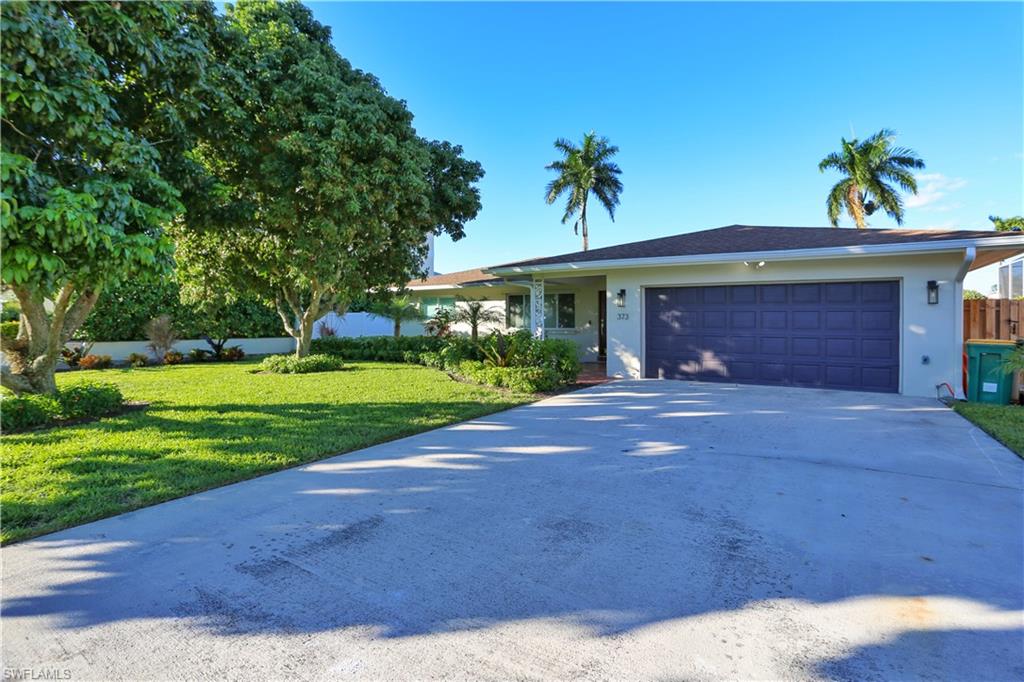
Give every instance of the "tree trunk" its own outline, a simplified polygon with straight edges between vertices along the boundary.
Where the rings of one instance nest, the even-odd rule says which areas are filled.
[[[306,324],[303,319],[300,323],[299,335],[296,338],[296,356],[300,358],[308,355],[311,349],[312,333],[313,329],[311,324]]]
[[[587,221],[587,196],[585,196],[583,201],[582,210],[581,208],[582,237],[583,251],[587,251],[589,247],[589,241]]]
[[[850,188],[847,195],[847,202],[852,219],[853,218],[857,228],[862,229],[866,229],[866,222],[864,218],[864,209],[861,200],[859,188],[856,184],[851,184]]]
[[[478,323],[473,323],[471,326],[471,338],[475,345],[478,340]]]
[[[401,335],[401,318],[395,318],[393,322],[394,322],[393,330],[394,338],[398,339]]]
[[[69,283],[62,287],[52,305],[52,314],[46,311],[46,300],[40,291],[20,286],[11,287],[18,299],[21,310],[18,334],[14,340],[4,340],[2,346],[7,364],[0,371],[0,384],[19,395],[27,393],[56,393],[55,368],[65,344],[80,326],[94,306],[99,295],[99,289],[85,289],[78,293],[74,285]]]

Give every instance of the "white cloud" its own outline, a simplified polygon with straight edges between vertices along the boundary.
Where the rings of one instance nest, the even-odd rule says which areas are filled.
[[[940,211],[947,211],[958,207],[958,204],[952,204],[936,205],[939,201],[945,198],[950,193],[960,189],[966,185],[967,181],[961,178],[950,178],[940,173],[917,174],[918,194],[907,196],[904,203],[907,208],[922,208],[928,206],[929,210]]]

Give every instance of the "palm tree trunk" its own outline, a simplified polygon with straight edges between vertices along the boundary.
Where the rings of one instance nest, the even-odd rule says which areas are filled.
[[[394,325],[393,330],[394,334],[394,338],[398,339],[401,335],[401,319],[397,317],[394,320]]]
[[[866,223],[864,217],[864,210],[861,199],[859,188],[856,184],[851,184],[850,188],[847,195],[847,202],[850,214],[854,221],[858,229],[862,229],[866,228]]]
[[[589,192],[585,194],[581,210],[581,219],[582,235],[583,251],[587,251],[589,247],[589,243],[587,221],[587,200],[589,196]]]

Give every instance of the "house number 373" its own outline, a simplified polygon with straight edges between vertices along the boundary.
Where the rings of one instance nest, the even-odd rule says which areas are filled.
[[[617,315],[617,319],[620,320],[628,320],[629,318],[629,314],[627,313],[618,313]]]

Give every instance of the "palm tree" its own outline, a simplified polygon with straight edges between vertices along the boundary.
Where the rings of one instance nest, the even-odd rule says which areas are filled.
[[[827,198],[827,213],[832,226],[836,227],[841,213],[844,207],[859,229],[867,226],[865,218],[871,215],[880,207],[901,226],[904,214],[902,199],[890,183],[894,183],[907,192],[917,194],[917,184],[914,176],[909,169],[921,169],[925,167],[923,160],[917,157],[915,152],[907,148],[890,146],[896,134],[889,129],[884,129],[862,141],[841,139],[841,152],[832,152],[819,163],[819,171],[823,172],[827,169],[837,170],[846,176],[833,187]]]
[[[557,172],[558,176],[548,184],[546,198],[548,205],[553,204],[562,194],[569,193],[562,221],[565,225],[573,216],[579,214],[574,224],[574,233],[579,234],[582,227],[583,250],[587,251],[589,244],[587,221],[587,208],[589,197],[592,192],[608,212],[614,223],[614,209],[619,203],[619,195],[624,187],[618,177],[621,173],[620,167],[609,160],[618,152],[618,147],[611,145],[606,137],[599,137],[592,131],[584,135],[581,146],[577,148],[568,140],[561,138],[555,141],[554,145],[565,157],[550,164],[546,168]]]
[[[472,300],[459,297],[460,301],[464,302],[465,306],[458,308],[454,319],[458,322],[463,322],[469,324],[471,328],[471,338],[475,343],[478,339],[478,330],[481,325],[486,324],[493,324],[503,321],[503,316],[498,310],[486,306],[483,300]]]
[[[421,320],[423,316],[417,302],[412,301],[408,296],[402,296],[385,301],[376,302],[369,306],[369,313],[392,320],[394,324],[394,337],[399,338],[401,334],[401,325],[403,321]]]

